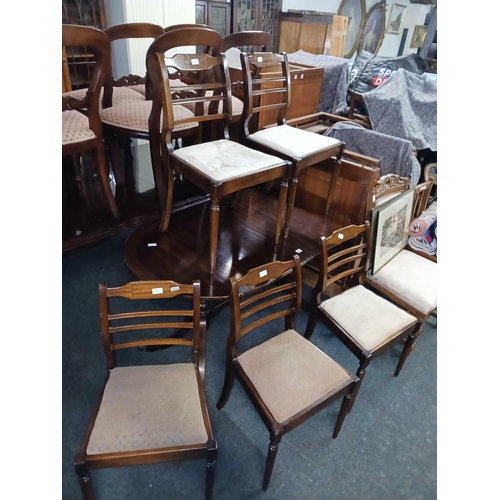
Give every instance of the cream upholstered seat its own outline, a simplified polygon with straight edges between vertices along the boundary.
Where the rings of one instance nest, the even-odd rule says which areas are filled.
[[[341,366],[294,330],[288,330],[239,355],[238,360],[243,370],[278,423],[284,423],[317,401],[352,383],[351,375]]]
[[[141,101],[144,101],[144,97],[137,92],[135,92],[126,87],[118,87],[113,90],[112,101],[113,106],[125,103]],[[88,89],[79,89],[73,91],[67,92],[62,94],[63,96],[72,97],[79,99],[83,99]],[[99,102],[99,109],[102,110],[102,102],[103,90],[101,90]]]
[[[70,110],[62,112],[62,145],[81,142],[96,138],[95,134],[89,127],[89,121],[87,116],[76,110]]]
[[[329,236],[320,238],[320,250],[318,280],[314,288],[305,338],[311,339],[319,315],[340,340],[359,359],[359,367],[357,372],[360,382],[353,394],[351,405],[356,398],[367,367],[373,358],[383,353],[395,342],[405,341],[394,376],[399,374],[413,347],[418,334],[420,325],[417,318],[365,287],[366,266],[370,251],[370,224],[350,225],[335,231]],[[322,300],[327,291],[332,296],[328,299]]]
[[[116,367],[111,372],[87,448],[88,455],[199,444],[207,443],[208,438],[199,401],[198,386],[194,365],[189,362],[169,365]]]
[[[375,274],[367,273],[367,280],[375,285],[379,285],[393,295],[400,298],[415,310],[425,316],[428,316],[437,306],[437,263],[425,258],[410,251],[404,249],[399,253]]]
[[[246,139],[268,147],[291,158],[300,160],[307,156],[339,146],[343,143],[337,139],[325,136],[286,125],[278,125],[278,126],[266,128],[249,135]]]
[[[219,410],[224,407],[230,395],[235,376],[239,381],[270,433],[270,439],[262,489],[267,489],[282,436],[289,432],[335,400],[342,397],[342,402],[333,433],[333,439],[338,436],[351,404],[351,397],[359,383],[358,377],[353,375],[298,333],[295,329],[296,315],[300,310],[302,299],[302,274],[299,256],[295,255],[290,261],[272,261],[250,270],[243,276],[230,278],[231,328],[226,347],[226,370],[223,389],[217,405]],[[240,339],[272,321],[275,326],[267,328],[272,337],[240,352],[241,348]],[[283,319],[285,324],[284,330],[274,321]]]

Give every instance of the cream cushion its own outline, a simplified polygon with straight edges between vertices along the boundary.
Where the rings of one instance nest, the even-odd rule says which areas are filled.
[[[342,142],[337,139],[325,136],[286,125],[282,125],[264,129],[249,135],[248,139],[260,144],[267,146],[292,158],[297,159],[301,159],[321,151],[338,146]]]
[[[367,273],[367,278],[383,287],[391,293],[399,297],[415,309],[424,315],[426,315],[433,311],[437,306],[437,263],[431,261],[408,250],[402,250],[391,260],[375,274]]]
[[[220,140],[198,144],[192,146],[184,147],[174,151],[173,156],[187,163],[215,182],[222,182],[240,177],[257,172],[273,168],[284,163],[282,159],[251,149],[231,140],[222,139]]]
[[[62,111],[62,145],[81,142],[88,140],[93,139],[97,136],[93,132],[89,127],[89,120],[87,116],[76,110]]]
[[[329,317],[340,326],[366,351],[372,351],[388,342],[402,332],[417,323],[417,319],[385,299],[377,295],[363,286],[359,285],[349,289],[321,303],[320,308]]]
[[[194,365],[190,363],[167,365],[118,367],[111,370],[97,417],[87,448],[87,454],[91,455],[98,454],[207,443],[208,438],[201,408],[196,375]]]
[[[113,106],[120,104],[129,102],[144,101],[144,97],[126,87],[113,87],[112,102]],[[79,99],[83,99],[87,93],[87,89],[81,89],[61,94],[64,96],[68,96],[73,97]],[[99,102],[99,109],[102,109],[102,100],[103,90],[101,90]]]
[[[148,122],[152,106],[152,101],[143,99],[120,104],[101,110],[101,120],[104,123],[125,129],[149,133],[149,129]],[[194,114],[182,106],[174,106],[174,120],[177,120],[194,117]],[[199,125],[196,121],[191,123],[184,123],[175,127],[174,131],[185,129],[194,128]]]
[[[238,356],[239,363],[261,397],[266,406],[278,423],[286,422],[310,405],[331,395],[352,382],[350,374],[341,366],[294,330],[288,330]]]

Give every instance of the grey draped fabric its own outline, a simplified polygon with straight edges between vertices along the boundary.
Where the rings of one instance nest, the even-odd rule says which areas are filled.
[[[337,122],[332,126],[323,134],[343,141],[346,145],[346,149],[358,153],[380,159],[380,176],[392,173],[409,178],[410,187],[414,187],[418,183],[421,172],[421,167],[413,152],[414,148],[411,141],[388,135],[372,130],[367,129],[356,123],[347,121],[349,122]]]
[[[437,83],[421,75],[417,75],[403,69],[399,69],[378,87],[368,92],[363,93],[364,102],[374,131],[409,140],[416,149],[425,149],[429,148],[433,151],[437,151]]]
[[[347,102],[349,70],[349,60],[328,55],[318,54],[313,54],[301,50],[287,55],[290,63],[302,64],[324,68],[324,75],[321,87],[318,108],[317,112],[324,112],[336,114],[347,113],[349,108]]]

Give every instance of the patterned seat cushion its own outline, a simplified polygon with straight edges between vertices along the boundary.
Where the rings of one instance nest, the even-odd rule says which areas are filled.
[[[199,171],[214,182],[222,182],[275,167],[284,163],[282,159],[251,149],[231,140],[222,139],[220,140],[203,143],[181,148],[174,151],[173,155],[187,163],[191,166]]]
[[[372,351],[385,344],[412,325],[416,324],[417,319],[385,299],[377,295],[363,286],[356,286],[321,303],[320,308],[334,321],[338,324],[356,341],[367,351]]]
[[[341,366],[294,330],[288,330],[238,356],[238,360],[245,373],[249,378],[269,410],[278,423],[285,423],[295,415],[314,403],[325,398],[349,384],[352,380],[351,375]]]
[[[92,455],[96,454],[160,448],[184,445],[203,444],[207,442],[208,437],[202,413],[194,364],[189,363],[145,366],[118,367],[111,370],[97,417],[87,448],[87,454]]]
[[[140,101],[144,101],[144,97],[126,87],[116,87],[113,89],[112,104],[113,106],[124,103]],[[79,99],[83,99],[88,89],[81,89],[61,94],[64,96],[68,96],[73,97]],[[101,90],[99,102],[99,109],[102,109],[102,98],[103,90]]]
[[[248,139],[265,146],[270,147],[290,157],[298,160],[319,152],[338,146],[342,142],[337,139],[325,136],[286,125],[282,125],[264,129],[249,135]]]
[[[241,115],[243,111],[243,102],[239,99],[231,95],[232,109],[232,115]],[[183,105],[192,112],[195,113],[195,103],[188,103]],[[209,102],[204,102],[204,113],[208,115]],[[219,101],[218,113],[222,113],[223,105],[222,101]],[[205,96],[213,96],[213,91],[207,91]]]
[[[89,120],[87,116],[76,110],[62,111],[62,145],[81,142],[93,139],[97,136],[94,133],[89,127]]]
[[[425,258],[407,250],[402,250],[391,260],[375,274],[367,273],[367,279],[372,281],[380,285],[393,294],[399,297],[411,306],[424,315],[430,314],[437,306],[437,263],[431,261]]]
[[[103,123],[130,130],[145,132],[149,132],[148,122],[152,106],[152,101],[140,100],[120,104],[101,110],[101,119]],[[173,106],[174,112],[174,119],[177,120],[193,117],[194,114],[182,106]],[[185,129],[194,128],[198,126],[198,122],[193,122],[178,125],[174,129],[174,131]]]
[[[132,85],[127,87],[128,88],[135,91],[139,93],[145,97],[146,95],[146,91],[145,84],[140,84],[136,85]],[[173,79],[169,81],[170,87],[176,87],[185,86],[186,84],[181,81],[177,79]]]

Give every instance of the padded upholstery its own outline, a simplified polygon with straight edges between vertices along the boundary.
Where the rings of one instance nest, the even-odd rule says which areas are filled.
[[[231,95],[232,109],[232,115],[241,115],[243,111],[243,102],[239,99]],[[186,108],[195,113],[195,103],[188,103],[182,105],[186,107]],[[209,102],[204,102],[204,110],[205,114],[208,114]],[[223,105],[223,101],[219,101],[218,113],[222,113]],[[205,96],[213,96],[213,91],[207,91]]]
[[[399,297],[425,316],[433,311],[437,306],[437,263],[431,261],[425,258],[407,250],[401,250],[397,255],[375,274],[367,273],[367,278],[372,281],[379,284],[390,292]]]
[[[251,149],[231,140],[222,139],[220,140],[198,144],[192,146],[184,147],[174,151],[173,156],[182,160],[201,172],[215,182],[220,182],[244,176],[247,174],[265,170],[283,164],[283,160],[277,157],[265,154]]]
[[[159,448],[193,444],[205,444],[208,439],[201,408],[194,365],[189,362],[180,364],[143,366],[117,367],[111,370],[97,417],[87,448],[87,454],[91,455],[95,454]]]
[[[367,351],[372,351],[386,343],[417,322],[417,319],[385,299],[377,295],[363,286],[359,285],[349,289],[321,303],[320,307],[334,322],[338,324]]]
[[[135,91],[139,93],[143,96],[145,97],[146,95],[146,91],[145,84],[137,84],[139,85],[128,86],[127,88]],[[173,79],[169,81],[169,83],[171,87],[176,87],[185,86],[186,84],[181,81],[177,79]]]
[[[316,153],[322,151],[335,147],[342,143],[339,140],[286,125],[281,125],[264,129],[249,135],[248,139],[258,143],[272,148],[295,159],[301,159]]]
[[[93,131],[89,127],[89,120],[87,116],[76,110],[62,111],[62,145],[66,144],[82,142],[87,140],[94,139],[96,136]]]
[[[113,106],[124,103],[130,102],[143,101],[144,97],[137,93],[130,90],[130,88],[124,87],[117,87],[113,89],[112,102]],[[74,97],[78,99],[83,99],[88,89],[81,89],[61,94],[64,96]],[[102,109],[102,97],[103,91],[102,89],[99,101],[99,108]]]
[[[238,356],[238,360],[242,368],[253,384],[271,413],[278,423],[283,423],[315,402],[352,382],[350,374],[341,366],[294,330],[288,330]]]
[[[129,102],[101,110],[101,118],[102,122],[111,125],[126,129],[144,132],[149,132],[148,122],[152,106],[152,101],[147,101],[143,99],[137,101]],[[194,114],[182,106],[174,106],[174,119],[178,120],[193,117]],[[174,129],[174,131],[185,129],[194,128],[198,126],[198,122],[193,122],[178,125]],[[139,95],[139,93],[133,92]]]

